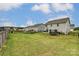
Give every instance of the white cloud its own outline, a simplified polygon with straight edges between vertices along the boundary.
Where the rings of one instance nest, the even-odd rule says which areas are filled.
[[[20,27],[27,27],[24,25],[20,25]]]
[[[15,26],[13,23],[9,22],[4,22],[0,24],[0,26]]]
[[[32,9],[34,11],[41,11],[45,13],[50,13],[51,12],[50,7],[50,5],[48,4],[43,4],[37,5],[37,4],[33,6]]]
[[[11,10],[11,9],[20,7],[22,4],[20,3],[0,3],[0,10],[2,11],[6,11]]]
[[[33,21],[31,19],[27,20],[27,21],[25,25],[28,26],[34,25]]]
[[[39,5],[34,5],[32,8],[33,12],[34,11],[40,10],[40,9]]]
[[[54,11],[58,12],[61,11],[73,10],[74,8],[73,4],[67,3],[54,3],[52,4],[51,4]]]
[[[10,22],[5,22],[4,21],[3,26],[15,26]]]
[[[5,18],[1,18],[0,21],[0,26],[15,26],[15,24],[14,24],[9,20],[11,19]]]
[[[54,3],[52,4],[37,4],[32,7],[32,10],[35,11],[41,11],[45,13],[49,13],[53,10],[56,12],[62,11],[73,10],[74,8],[73,4],[67,3]]]

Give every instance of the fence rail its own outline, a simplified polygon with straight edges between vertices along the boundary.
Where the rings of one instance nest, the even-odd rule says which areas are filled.
[[[1,49],[8,36],[8,31],[1,31],[0,34],[0,47]]]

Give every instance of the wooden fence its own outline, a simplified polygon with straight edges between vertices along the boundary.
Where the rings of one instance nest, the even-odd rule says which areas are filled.
[[[8,36],[8,31],[1,31],[0,34],[0,47],[1,49]]]

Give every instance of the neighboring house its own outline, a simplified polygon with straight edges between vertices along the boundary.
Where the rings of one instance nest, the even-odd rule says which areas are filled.
[[[74,24],[70,24],[70,31],[74,31],[75,25]]]
[[[0,31],[9,30],[13,27],[7,26],[2,26],[1,28],[0,26]]]
[[[40,23],[42,24],[37,24],[30,26],[26,27],[25,30],[26,31],[33,30],[37,32],[42,32],[46,30],[45,25],[45,24]]]
[[[4,28],[2,27],[0,27],[0,31],[4,30]]]
[[[2,26],[1,28],[0,26],[0,31],[9,30],[10,31],[11,30],[20,31],[24,31],[24,27],[20,27],[8,26]]]
[[[51,29],[51,31],[56,30],[59,32],[63,32],[64,34],[68,34],[68,33],[70,30],[70,21],[69,17],[64,17],[66,18],[62,18],[50,21],[49,20],[46,24],[46,26],[49,33]]]
[[[14,27],[12,28],[16,31],[24,31],[24,27]]]

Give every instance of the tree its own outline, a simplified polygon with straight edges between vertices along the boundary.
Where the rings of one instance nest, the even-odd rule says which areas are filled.
[[[79,27],[75,27],[74,30],[79,30]]]

